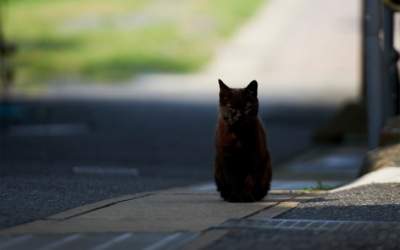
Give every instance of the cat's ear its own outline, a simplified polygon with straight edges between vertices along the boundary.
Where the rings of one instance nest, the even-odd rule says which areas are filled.
[[[254,81],[251,81],[245,89],[252,94],[252,95],[257,96],[257,92],[258,84],[256,80],[252,80]]]
[[[219,94],[220,105],[225,105],[228,101],[230,99],[231,93],[230,89],[220,78],[218,81],[220,89]]]
[[[218,79],[219,86],[220,88],[220,92],[224,92],[229,91],[230,88],[220,79]]]

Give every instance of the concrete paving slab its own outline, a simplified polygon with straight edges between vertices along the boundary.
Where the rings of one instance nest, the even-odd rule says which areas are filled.
[[[117,204],[117,203],[124,202],[129,200],[141,198],[153,194],[149,192],[150,193],[143,193],[131,195],[127,195],[114,198],[101,201],[89,204],[79,207],[68,210],[54,215],[50,216],[45,219],[49,220],[63,220],[67,219],[87,213],[95,210],[100,209]]]
[[[270,202],[278,202],[287,201],[292,199],[297,196],[293,194],[268,194],[267,199]]]
[[[271,190],[269,193],[269,195],[296,195],[294,196],[307,195],[316,196],[325,194],[328,192],[324,190],[312,190],[308,189],[292,190],[281,190],[277,189],[275,190]]]
[[[257,219],[261,219],[274,218],[274,217],[286,212],[287,211],[296,207],[299,203],[300,202],[290,201],[284,201],[286,202],[282,202],[275,206],[268,209],[263,210],[260,212],[259,212],[249,218]]]
[[[274,205],[278,203],[265,201],[254,203],[229,203],[222,201],[219,197],[214,194],[182,194],[160,193],[136,199],[129,200],[104,207],[61,221],[53,220],[41,220],[1,231],[0,234],[41,233],[103,232],[156,232],[193,231],[197,232],[205,229],[211,226],[219,224],[230,218],[241,218],[255,213],[261,210]]]

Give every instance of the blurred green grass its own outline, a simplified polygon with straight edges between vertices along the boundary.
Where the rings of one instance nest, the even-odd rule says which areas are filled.
[[[198,70],[209,61],[218,45],[227,38],[250,16],[254,13],[264,0],[148,0],[11,0],[7,5],[5,20],[6,35],[18,44],[19,48],[15,61],[18,70],[17,85],[22,87],[37,84],[43,84],[49,80],[64,78],[77,78],[91,81],[118,82],[144,72],[190,72]]]

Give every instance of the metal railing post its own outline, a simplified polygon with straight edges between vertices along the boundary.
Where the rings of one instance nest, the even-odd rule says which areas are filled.
[[[399,114],[398,99],[398,88],[399,82],[397,64],[399,57],[398,53],[394,47],[394,11],[389,7],[385,4],[384,9],[383,23],[384,55],[384,60],[385,64],[383,78],[383,103],[384,101],[383,109],[383,121],[385,121],[389,118],[395,115]]]
[[[370,149],[375,148],[379,145],[379,139],[380,133],[383,123],[383,119],[382,82],[383,78],[382,74],[383,60],[380,36],[382,21],[381,23],[382,3],[378,0],[364,0],[363,27],[363,33],[365,43],[364,52],[365,67],[364,69],[367,92],[368,128],[368,144]]]

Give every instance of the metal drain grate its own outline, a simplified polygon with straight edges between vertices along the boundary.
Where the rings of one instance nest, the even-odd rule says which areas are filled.
[[[243,219],[231,219],[220,225],[214,228],[245,228],[268,229],[295,230],[311,230],[334,231],[338,230],[345,231],[351,231],[358,230],[356,231],[371,230],[400,230],[400,223],[386,222],[353,221],[319,220],[286,219],[269,219],[265,220]]]

